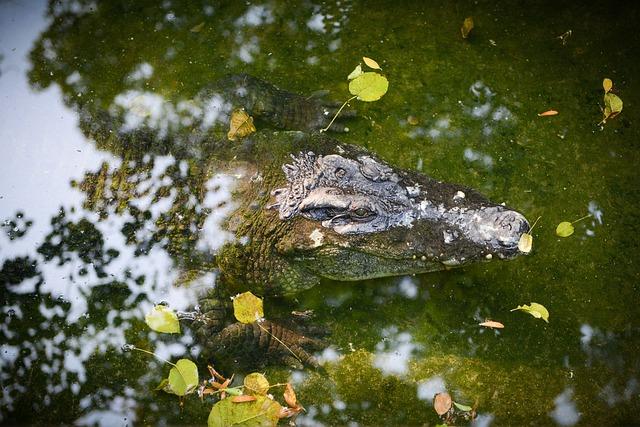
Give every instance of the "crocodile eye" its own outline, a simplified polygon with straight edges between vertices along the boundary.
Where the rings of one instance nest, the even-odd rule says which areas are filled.
[[[366,208],[361,207],[350,212],[351,216],[354,220],[367,220],[372,218],[376,215],[372,211]]]
[[[338,178],[342,178],[346,175],[346,171],[342,168],[337,168],[335,171],[335,176]]]

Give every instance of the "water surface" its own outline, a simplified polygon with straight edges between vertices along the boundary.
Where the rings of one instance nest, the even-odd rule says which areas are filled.
[[[197,357],[201,350],[189,332],[178,337],[151,333],[142,320],[154,302],[167,301],[176,309],[188,308],[217,279],[212,254],[228,237],[219,227],[230,192],[224,177],[203,182],[201,168],[210,155],[211,144],[187,138],[193,124],[215,119],[191,102],[201,88],[227,74],[247,72],[302,95],[325,88],[336,101],[349,97],[346,77],[364,54],[379,61],[390,82],[390,90],[379,102],[351,104],[360,114],[340,140],[364,146],[392,164],[421,171],[439,179],[466,184],[524,213],[532,221],[539,217],[531,256],[438,273],[349,283],[327,281],[289,301],[266,301],[269,313],[284,313],[292,309],[315,309],[317,322],[331,329],[330,347],[321,354],[327,372],[271,367],[266,372],[273,381],[292,381],[307,412],[297,419],[300,425],[434,425],[439,421],[430,404],[435,392],[447,390],[457,401],[479,407],[478,425],[624,425],[640,423],[638,283],[639,152],[638,111],[640,42],[637,7],[614,2],[364,2],[167,2],[0,2],[0,181],[1,385],[0,421],[7,424],[59,423],[85,425],[166,424],[204,424],[211,405],[190,396],[182,409],[174,397],[153,390],[169,369],[153,359],[120,351],[125,342],[149,349],[166,358]],[[625,108],[621,115],[600,128],[603,77],[611,78]],[[509,309],[534,301],[545,305],[551,313],[549,324]],[[590,214],[569,239],[554,234],[556,224]],[[153,130],[146,139],[122,140],[110,129],[129,130],[142,126]],[[470,15],[476,24],[470,40],[461,39],[460,25]],[[477,323],[488,318],[504,322],[501,332],[478,328]],[[557,117],[537,117],[548,109],[558,110]]]

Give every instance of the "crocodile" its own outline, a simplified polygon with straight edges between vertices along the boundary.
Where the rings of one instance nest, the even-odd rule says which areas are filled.
[[[258,121],[277,130],[261,130],[238,143],[225,145],[225,168],[235,171],[234,206],[224,224],[233,237],[220,248],[216,255],[221,277],[216,288],[203,298],[194,326],[205,348],[215,348],[223,352],[243,352],[251,346],[260,355],[291,361],[292,352],[298,361],[314,365],[314,360],[307,348],[316,348],[319,342],[273,322],[246,324],[229,322],[228,296],[248,289],[261,296],[291,295],[318,285],[323,278],[346,281],[437,271],[493,259],[510,259],[520,254],[518,246],[521,235],[529,230],[529,224],[522,214],[501,204],[495,203],[471,188],[438,180],[418,172],[394,167],[362,147],[344,143],[318,130],[326,125],[336,106],[288,92],[257,78],[242,74],[229,77],[201,92],[198,101],[216,105],[220,115],[226,118],[233,109],[242,108]],[[340,123],[335,130],[346,130]]]

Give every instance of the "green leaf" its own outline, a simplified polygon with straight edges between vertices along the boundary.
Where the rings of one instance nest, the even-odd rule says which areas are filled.
[[[213,407],[208,418],[208,427],[239,426],[253,427],[264,426],[276,426],[279,420],[278,416],[282,408],[280,404],[266,396],[258,396],[255,401],[239,403],[233,403],[231,397],[227,398],[216,403]]]
[[[251,373],[244,378],[245,394],[256,395],[266,395],[270,385],[268,381],[264,375],[260,373]]]
[[[264,317],[263,308],[263,301],[250,292],[246,292],[241,294],[236,295],[233,299],[234,316],[235,316],[237,320],[243,323],[251,323]]]
[[[523,311],[528,313],[534,317],[543,319],[547,324],[549,321],[549,313],[547,309],[542,305],[538,303],[533,302],[529,305],[521,305],[509,311],[514,311],[518,310]]]
[[[154,331],[165,333],[180,333],[180,325],[176,313],[165,305],[156,305],[150,312],[146,314],[145,319],[146,324]]]
[[[350,80],[354,79],[362,74],[363,74],[362,68],[361,64],[358,64],[355,68],[348,76],[348,80]]]
[[[453,403],[457,409],[458,408],[460,411],[464,411],[467,412],[472,411],[473,408],[467,405],[465,405],[458,403],[454,401]]]
[[[163,390],[176,395],[181,396],[192,393],[197,388],[199,381],[197,367],[193,362],[187,359],[180,359],[170,371],[168,379],[168,384],[164,386]],[[159,385],[159,387],[163,385],[164,381]]]
[[[557,226],[556,230],[556,234],[560,237],[567,237],[573,234],[574,232],[574,227],[571,222],[563,221]]]
[[[616,95],[609,92],[604,95],[605,109],[605,115],[609,116],[613,114],[616,114],[622,111],[623,107],[623,103],[621,99]]]
[[[605,123],[609,119],[613,118],[621,112],[623,108],[623,103],[621,99],[616,95],[610,92],[605,92],[604,98],[604,102],[605,106],[603,110],[603,119],[600,123],[601,125]]]
[[[358,100],[369,102],[375,101],[379,99],[387,92],[389,83],[385,77],[375,72],[365,72],[352,80],[349,84],[349,90],[352,95],[356,96]]]

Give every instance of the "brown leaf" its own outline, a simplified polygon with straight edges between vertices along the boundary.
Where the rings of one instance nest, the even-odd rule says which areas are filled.
[[[501,323],[496,321],[488,320],[486,321],[478,324],[481,326],[483,326],[489,328],[495,328],[500,329],[504,328],[504,325]]]
[[[370,68],[374,69],[381,70],[381,68],[378,63],[374,60],[370,58],[366,57],[364,57],[362,58],[365,64]]]
[[[253,133],[257,131],[253,123],[253,118],[246,113],[243,109],[237,109],[232,112],[230,120],[230,128],[228,132],[227,136],[230,141],[234,141],[238,139],[238,138],[242,138]]]
[[[209,365],[207,367],[213,379],[214,378],[215,378],[221,381],[225,381],[225,378],[214,369],[213,366]]]
[[[235,396],[230,400],[234,403],[242,403],[249,402],[257,400],[257,397],[252,395],[241,395],[239,396]]]
[[[283,407],[282,406],[278,415],[278,418],[282,419],[283,418],[290,418],[298,414],[304,409],[300,406],[297,406],[293,408]]]
[[[551,116],[558,115],[559,113],[558,111],[554,110],[549,110],[542,113],[539,113],[538,116],[542,117],[547,116]]]
[[[437,414],[441,416],[447,413],[451,409],[452,405],[452,401],[451,397],[448,393],[444,392],[443,393],[439,393],[434,396],[434,400],[433,405],[435,410]]]
[[[284,393],[284,399],[288,406],[292,407],[296,407],[298,403],[296,395],[294,390],[290,383],[287,383],[286,386]]]

